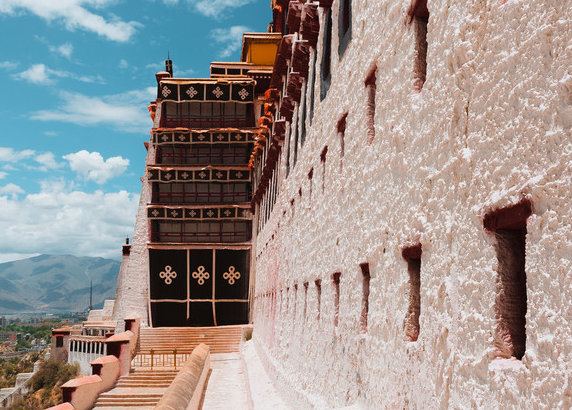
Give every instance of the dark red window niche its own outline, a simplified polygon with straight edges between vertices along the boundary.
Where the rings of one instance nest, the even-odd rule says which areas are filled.
[[[489,212],[484,219],[484,228],[493,234],[496,240],[495,248],[498,264],[496,289],[495,314],[497,325],[495,332],[494,344],[497,349],[496,356],[500,358],[509,358],[514,357],[520,360],[524,355],[526,348],[526,327],[527,295],[525,262],[527,229],[526,225],[527,219],[532,213],[532,208],[529,200],[525,199],[515,205]]]
[[[420,289],[420,281],[421,259],[422,251],[421,244],[417,244],[417,245],[406,247],[402,250],[402,257],[406,260],[409,277],[410,290],[409,291],[409,305],[405,322],[405,330],[407,340],[412,342],[417,341],[420,330],[420,325],[419,321],[421,304]]]

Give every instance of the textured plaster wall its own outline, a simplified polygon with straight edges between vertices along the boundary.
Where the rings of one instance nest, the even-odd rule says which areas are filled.
[[[150,201],[151,195],[151,188],[146,176],[142,180],[142,188],[139,205],[136,217],[136,221],[130,255],[123,258],[120,268],[113,315],[113,320],[117,320],[116,334],[124,330],[124,319],[133,314],[141,319],[141,325],[149,325],[149,263],[147,245],[149,238],[149,227],[146,206]],[[152,146],[149,146],[149,153],[152,153]]]
[[[313,122],[297,163],[282,184],[272,215],[255,241],[256,297],[254,308],[254,339],[267,356],[265,362],[283,384],[283,393],[301,408],[339,407],[355,403],[376,409],[501,408],[563,409],[572,407],[572,295],[570,272],[572,265],[572,213],[569,200],[572,187],[572,8],[569,1],[492,1],[428,0],[430,15],[428,30],[427,80],[420,94],[413,91],[414,33],[406,18],[409,1],[381,1],[353,0],[353,36],[343,58],[338,62],[337,17],[338,0],[333,0],[332,85],[322,103],[317,94]],[[523,197],[532,201],[533,213],[527,223],[526,260],[528,311],[526,317],[526,351],[522,360],[494,358],[495,309],[497,265],[493,236],[482,228],[485,213],[519,202]],[[422,244],[420,333],[417,342],[406,342],[404,323],[408,307],[409,277],[400,249],[418,243]],[[375,139],[367,145],[367,94],[364,81],[373,67],[377,65]],[[362,276],[359,264],[368,261],[371,275],[367,333],[361,332]],[[334,327],[334,290],[330,275],[341,271],[338,328]],[[340,141],[335,122],[348,112],[343,167],[340,167]],[[323,279],[319,321],[315,280]],[[319,37],[317,75],[319,80],[322,41]],[[325,167],[320,163],[320,152],[328,145]],[[312,181],[307,175],[314,168]]]

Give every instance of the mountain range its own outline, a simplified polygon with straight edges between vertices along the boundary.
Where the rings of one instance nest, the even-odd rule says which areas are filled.
[[[0,314],[13,314],[18,313],[80,311],[88,309],[90,301],[90,281],[93,281],[93,309],[101,308],[105,299],[114,299],[120,263],[114,260],[95,257],[77,257],[69,255],[41,255],[31,258],[0,264]]]

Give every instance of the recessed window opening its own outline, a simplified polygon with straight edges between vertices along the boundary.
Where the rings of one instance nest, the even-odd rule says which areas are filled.
[[[297,294],[298,286],[296,283],[294,286],[293,305],[293,313],[294,323],[295,323],[297,316]]]
[[[340,282],[341,272],[335,272],[332,276],[332,281],[334,289],[334,327],[338,327],[339,319],[339,313],[340,291]]]
[[[310,95],[309,116],[309,124],[311,127],[313,120],[314,111],[315,95],[315,89],[316,73],[317,53],[314,51],[313,55],[311,77],[309,83],[311,87]]]
[[[375,66],[368,76],[365,81],[366,91],[367,95],[366,110],[367,120],[366,118],[367,134],[367,144],[371,145],[375,137],[375,113],[376,81],[376,68]]]
[[[308,174],[308,178],[310,182],[310,190],[309,194],[310,200],[311,202],[313,187],[313,173],[314,171],[312,166]]]
[[[287,312],[289,308],[289,287],[287,287],[286,290],[286,306],[285,308]]]
[[[340,0],[340,3],[338,23],[339,47],[338,46],[339,57],[342,57],[351,39],[352,31],[351,0]]]
[[[317,318],[318,322],[320,320],[321,310],[321,283],[322,283],[321,279],[317,279],[316,281],[315,279],[315,283],[317,295]]]
[[[290,202],[292,214],[292,219],[294,218],[295,214],[295,207],[294,205],[295,199],[291,199]]]
[[[338,134],[340,139],[340,169],[342,169],[343,165],[343,160],[345,149],[345,132],[347,123],[347,119],[348,113],[346,113],[339,119],[336,127],[337,127]]]
[[[485,216],[484,225],[486,229],[494,234],[496,240],[495,247],[498,264],[496,284],[497,292],[495,303],[495,314],[497,325],[495,332],[494,343],[497,350],[495,354],[500,358],[514,358],[521,360],[525,353],[526,345],[527,281],[525,267],[526,239],[527,230],[526,223],[527,219],[531,214],[531,202],[523,199],[519,204],[489,213]]]
[[[303,315],[303,319],[304,323],[306,321],[307,313],[307,297],[309,284],[308,282],[304,282],[304,304]]]
[[[409,304],[405,322],[405,327],[406,339],[412,342],[417,341],[420,330],[420,326],[419,322],[421,302],[420,295],[420,280],[421,258],[422,250],[420,244],[413,246],[404,248],[402,252],[402,257],[406,260],[409,277]]]
[[[322,194],[324,193],[325,189],[325,185],[326,165],[326,157],[328,149],[328,148],[327,144],[323,149],[320,155],[320,162],[321,160],[323,170],[322,175]]]
[[[327,11],[325,18],[324,30],[322,48],[321,75],[321,80],[320,95],[322,101],[325,98],[331,82],[331,42],[332,20],[332,12],[330,7]]]
[[[371,278],[368,263],[361,263],[360,266],[362,274],[362,305],[360,319],[360,326],[362,333],[367,333],[367,332],[369,305],[370,280]]]
[[[426,80],[427,62],[427,49],[428,45],[427,40],[427,30],[429,18],[429,12],[427,6],[427,0],[414,0],[411,5],[408,13],[410,17],[410,21],[413,25],[415,40],[414,85],[414,90],[420,93]]]

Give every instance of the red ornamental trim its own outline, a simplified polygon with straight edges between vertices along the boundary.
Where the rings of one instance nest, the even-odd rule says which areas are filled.
[[[532,213],[532,204],[528,199],[524,199],[515,205],[489,212],[484,219],[484,228],[490,231],[495,232],[500,229],[520,229],[525,228],[527,219]]]
[[[402,252],[402,256],[405,260],[416,259],[420,259],[422,254],[422,247],[420,243],[416,245],[403,248]]]

